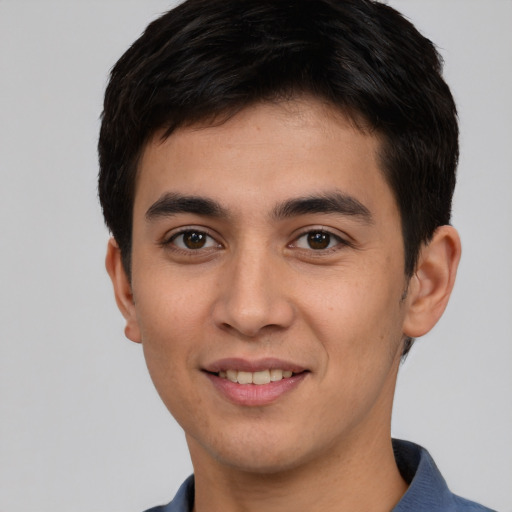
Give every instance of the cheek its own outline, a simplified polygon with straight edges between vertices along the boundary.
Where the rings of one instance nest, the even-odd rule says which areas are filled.
[[[309,303],[309,324],[316,331],[312,334],[322,344],[319,348],[325,355],[325,364],[319,377],[319,384],[328,399],[319,413],[325,420],[325,428],[331,428],[334,432],[343,421],[355,425],[373,409],[377,403],[388,404],[393,392],[394,376],[398,365],[401,336],[401,321],[402,315],[400,305],[401,288],[397,286],[389,286],[374,280],[367,282],[347,283],[333,288],[322,301],[317,301],[315,311]]]
[[[161,274],[153,276],[151,272],[147,272],[139,282],[144,286],[137,286],[136,276],[134,274],[134,297],[136,305],[137,318],[142,337],[142,344],[147,366],[154,384],[168,407],[168,398],[179,395],[171,392],[184,383],[191,371],[197,368],[194,357],[194,352],[204,335],[208,309],[205,303],[205,297],[178,280]]]
[[[363,277],[331,280],[325,283],[321,291],[305,297],[301,308],[306,321],[315,331],[315,337],[320,340],[332,363],[336,361],[350,363],[356,374],[357,368],[361,370],[394,356],[401,339],[403,315],[400,299],[403,292],[403,285],[398,277],[395,283],[387,278],[385,273],[373,273]]]
[[[197,385],[193,380],[197,369],[194,356],[194,349],[197,345],[198,336],[197,327],[202,325],[197,320],[185,300],[166,300],[167,307],[163,308],[161,300],[153,309],[149,301],[140,311],[141,318],[142,346],[146,363],[150,377],[161,399],[171,414],[183,428],[189,429],[196,423],[201,421],[200,410],[205,407]],[[189,425],[191,417],[197,418]]]
[[[138,321],[142,334],[143,342],[158,346],[163,349],[181,344],[187,345],[189,339],[197,329],[204,326],[204,315],[207,310],[206,299],[206,286],[202,285],[197,279],[187,279],[178,273],[162,265],[154,265],[153,269],[148,263],[140,274],[133,273],[133,289]]]

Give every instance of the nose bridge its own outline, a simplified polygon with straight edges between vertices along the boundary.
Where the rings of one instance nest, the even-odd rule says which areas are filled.
[[[229,327],[246,336],[253,337],[258,335],[262,329],[271,327],[282,328],[289,326],[293,318],[293,306],[286,296],[279,256],[261,244],[247,246],[243,244],[232,255],[229,262],[224,270],[223,281],[220,287],[221,292],[216,305],[215,318],[216,322],[224,327]]]

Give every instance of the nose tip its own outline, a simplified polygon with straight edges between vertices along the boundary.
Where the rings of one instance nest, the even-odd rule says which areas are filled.
[[[244,337],[253,338],[275,331],[287,329],[292,323],[295,313],[291,300],[287,297],[283,279],[278,276],[278,272],[273,272],[271,264],[267,261],[259,264],[254,261],[249,265],[238,265],[222,283],[217,301],[214,308],[214,320],[219,327],[225,330],[236,332]]]
[[[293,316],[292,309],[286,305],[275,305],[272,307],[262,307],[254,303],[247,307],[236,307],[232,303],[226,307],[223,320],[219,323],[223,329],[237,332],[247,338],[254,338],[272,332],[286,329],[290,325]]]

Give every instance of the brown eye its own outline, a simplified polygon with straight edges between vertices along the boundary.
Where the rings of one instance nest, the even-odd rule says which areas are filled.
[[[183,242],[186,247],[190,249],[200,249],[205,245],[206,241],[206,235],[203,233],[191,231],[183,234]]]
[[[218,246],[214,239],[205,232],[194,230],[186,230],[175,235],[171,238],[171,242],[178,248],[188,250],[200,250],[200,249]]]
[[[316,250],[320,250],[325,249],[329,247],[331,242],[331,236],[329,233],[321,232],[311,232],[307,234],[307,242],[310,248]]]
[[[350,245],[340,237],[328,231],[322,230],[313,230],[304,233],[293,242],[292,246],[302,250],[325,251],[329,249],[333,249],[338,246]]]

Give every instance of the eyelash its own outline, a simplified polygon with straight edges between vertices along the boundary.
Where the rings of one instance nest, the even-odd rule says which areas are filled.
[[[172,249],[173,251],[180,252],[184,254],[191,255],[194,253],[203,252],[209,249],[223,247],[213,236],[203,229],[196,229],[192,227],[191,228],[187,228],[171,234],[162,241],[160,245],[166,248]],[[206,244],[210,245],[206,247],[203,246],[195,248],[185,247],[181,247],[176,244],[176,240],[182,237],[186,236],[188,233],[190,236],[195,235],[199,237],[199,241],[204,240]],[[182,239],[182,244],[185,245]]]
[[[217,241],[215,237],[203,229],[197,229],[190,227],[171,234],[161,241],[160,245],[175,252],[190,256],[202,254],[212,249],[222,248],[224,246]],[[300,234],[286,247],[318,256],[332,253],[352,244],[348,241],[340,236],[322,228],[313,229],[309,228]],[[182,238],[180,243],[184,246],[177,245],[176,240],[189,234],[199,237],[198,242],[204,241],[207,246],[202,246],[194,248],[186,247]],[[298,247],[298,241],[309,236],[317,236],[320,243],[324,242],[327,236],[327,247],[314,248],[310,245],[315,240],[310,240],[306,242],[310,247]]]
[[[312,253],[319,256],[331,253],[337,251],[346,246],[352,246],[347,240],[336,234],[335,234],[328,230],[321,228],[309,229],[301,233],[288,247],[295,248],[298,250],[307,251],[308,253]],[[298,247],[298,243],[301,239],[313,235],[320,235],[319,242],[325,241],[320,237],[328,237],[328,247],[314,249],[310,244],[311,241],[305,242],[310,246],[307,248]],[[335,244],[331,245],[334,240]]]

